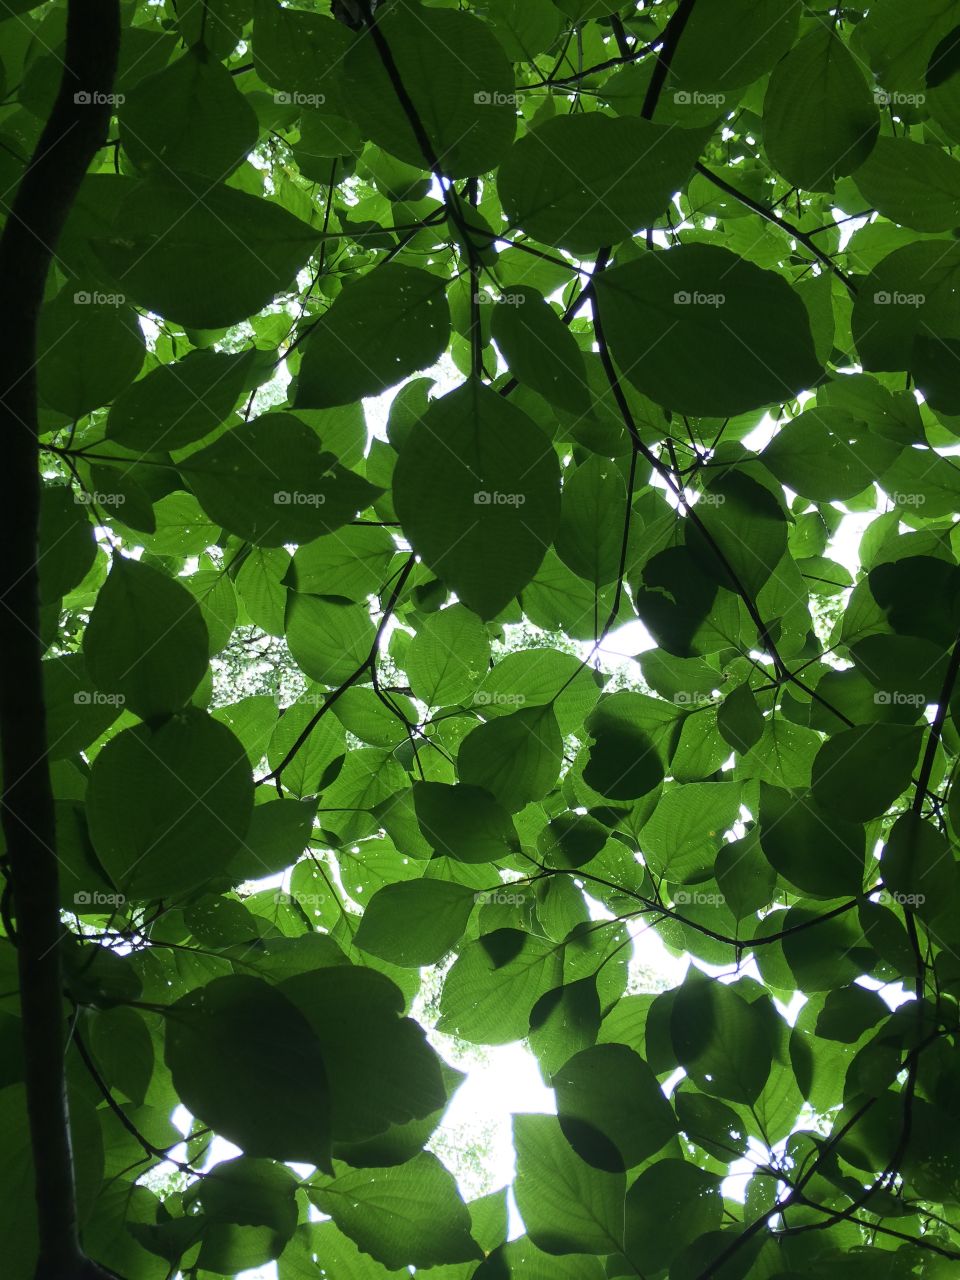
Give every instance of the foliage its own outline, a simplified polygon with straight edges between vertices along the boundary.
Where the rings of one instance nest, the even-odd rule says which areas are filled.
[[[111,132],[70,213],[40,321],[41,579],[46,703],[64,920],[68,1075],[83,1248],[126,1280],[234,1274],[276,1259],[280,1279],[369,1280],[426,1268],[442,1280],[871,1278],[943,1280],[960,1260],[960,1111],[957,1104],[960,690],[957,439],[960,435],[960,82],[954,0],[820,7],[787,0],[673,0],[619,7],[582,0],[340,0],[287,9],[274,0],[127,3]],[[557,1098],[557,1117],[517,1115],[515,1195],[526,1233],[508,1244],[505,1192],[467,1202],[428,1144],[460,1079],[410,1015],[425,966],[441,966],[438,1030],[482,1046],[526,1038]],[[0,177],[12,192],[52,105],[64,36],[62,8],[15,0],[0,28],[7,96],[0,111]],[[32,1275],[36,1248],[11,914],[4,912],[1,1235],[10,1280]],[[627,994],[633,936],[644,926],[693,963],[676,989]],[[657,645],[612,674],[603,642],[639,618]],[[206,1163],[212,1132],[240,1147],[237,1157]],[[384,431],[369,400],[396,387]],[[195,1117],[186,1141],[171,1119],[180,1103]]]

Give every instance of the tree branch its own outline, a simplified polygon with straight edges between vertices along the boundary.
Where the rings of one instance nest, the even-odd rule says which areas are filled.
[[[817,260],[837,276],[852,295],[856,296],[857,288],[851,277],[838,266],[832,257],[818,246],[812,239],[812,235],[804,232],[795,225],[780,217],[771,209],[741,192],[705,166],[700,162],[696,162],[696,171],[718,188],[735,199],[749,209],[785,232],[806,248]]]
[[[384,631],[416,562],[412,554],[399,574],[379,623],[368,655],[357,667],[327,698],[299,735],[277,767],[269,773],[256,780],[257,786],[273,780],[279,782],[283,772],[302,748],[321,719],[337,700],[365,674],[373,672]]]

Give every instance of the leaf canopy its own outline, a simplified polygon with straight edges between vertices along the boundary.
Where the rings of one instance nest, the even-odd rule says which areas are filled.
[[[45,731],[59,882],[44,893],[63,954],[51,1020],[65,1035],[80,1240],[88,1257],[123,1280],[247,1275],[272,1266],[279,1280],[383,1280],[417,1271],[444,1280],[848,1280],[947,1280],[957,1268],[960,747],[960,245],[960,18],[949,0],[805,6],[782,0],[380,0],[181,0],[174,6],[129,2],[105,137],[70,209],[36,318],[4,301],[25,334],[37,326],[40,706],[17,723]],[[0,910],[4,1277],[34,1280],[39,1242],[24,1086],[36,1066],[21,1045],[21,909],[16,884]],[[58,8],[10,0],[1,42],[0,172],[5,217],[49,116],[66,51]],[[490,1101],[513,1115],[512,1141],[490,1140],[473,1102],[488,1046],[509,1046],[549,1090],[538,1113],[524,1113],[511,1076]],[[35,695],[14,670],[12,700]]]

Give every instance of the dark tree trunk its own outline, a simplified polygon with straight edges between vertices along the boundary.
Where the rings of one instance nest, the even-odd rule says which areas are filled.
[[[0,436],[4,456],[7,505],[4,550],[0,562],[0,739],[4,785],[2,817],[18,954],[27,1099],[34,1164],[39,1236],[38,1280],[76,1280],[104,1274],[84,1259],[79,1245],[65,1083],[60,949],[61,927],[53,803],[47,757],[39,627],[38,523],[40,494],[36,392],[37,322],[47,276],[58,238],[87,169],[105,139],[111,113],[110,99],[119,48],[118,0],[69,0],[64,70],[56,102],[16,194],[0,242]]]

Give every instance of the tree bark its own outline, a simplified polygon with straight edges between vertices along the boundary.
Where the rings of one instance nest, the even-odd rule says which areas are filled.
[[[64,68],[55,104],[14,198],[0,242],[0,439],[5,463],[6,543],[0,562],[0,742],[4,783],[2,817],[18,955],[27,1102],[34,1165],[39,1247],[36,1280],[69,1280],[106,1274],[85,1259],[80,1248],[65,1083],[60,943],[62,935],[53,801],[46,750],[39,613],[38,529],[40,498],[36,389],[37,323],[47,277],[58,239],[87,169],[107,135],[120,35],[118,0],[69,0]]]

